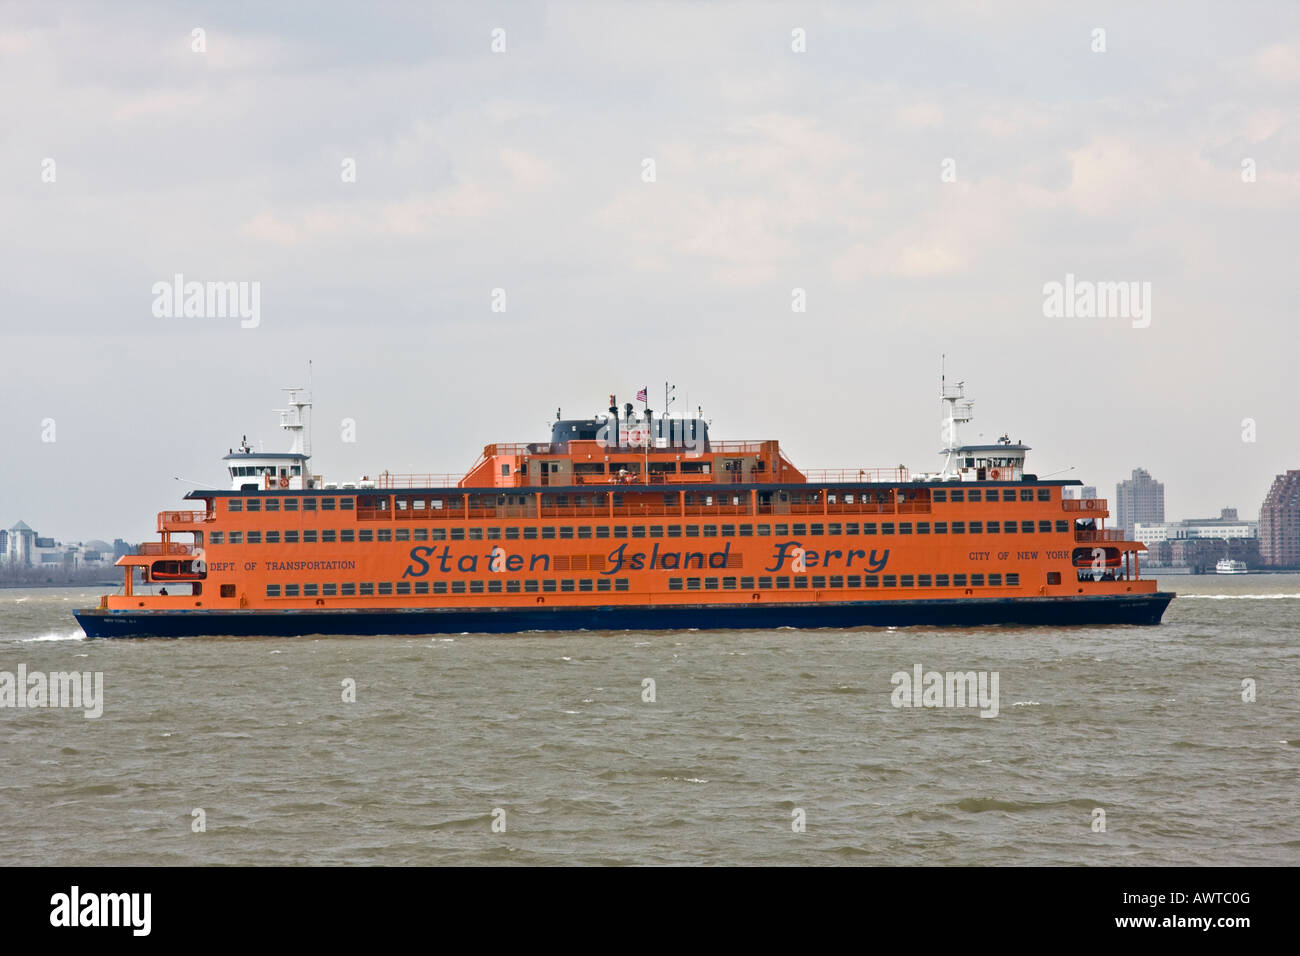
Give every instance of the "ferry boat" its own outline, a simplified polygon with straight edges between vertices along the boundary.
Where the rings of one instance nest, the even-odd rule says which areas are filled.
[[[1226,558],[1217,561],[1215,572],[1218,574],[1244,574],[1248,573],[1248,569],[1247,564],[1243,561]]]
[[[374,474],[354,482],[330,483],[311,470],[307,423],[311,403],[294,387],[279,422],[292,438],[287,453],[256,453],[245,440],[222,459],[230,487],[189,491],[190,508],[158,513],[158,539],[119,559],[124,587],[74,615],[91,637],[246,635],[503,633],[535,631],[816,627],[1157,624],[1173,596],[1139,574],[1142,544],[1107,526],[1107,501],[1066,496],[1078,480],[1044,480],[1024,470],[1028,447],[1005,436],[993,444],[962,444],[957,429],[973,417],[963,386],[941,385],[946,440],[941,471],[914,475],[903,467],[800,470],[775,440],[718,441],[703,418],[661,415],[610,399],[606,414],[553,421],[549,441],[489,444],[464,475]]]

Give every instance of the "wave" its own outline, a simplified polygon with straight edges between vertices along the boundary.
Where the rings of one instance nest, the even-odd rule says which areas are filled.
[[[1219,600],[1236,600],[1240,599],[1259,600],[1281,600],[1286,599],[1293,600],[1300,599],[1300,593],[1249,594],[1180,594],[1176,598],[1180,601],[1196,599]]]
[[[70,641],[80,641],[86,639],[86,635],[79,627],[74,630],[63,632],[49,632],[43,635],[19,639],[23,642]]]

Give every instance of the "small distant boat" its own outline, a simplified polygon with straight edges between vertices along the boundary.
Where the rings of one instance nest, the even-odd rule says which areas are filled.
[[[1249,572],[1246,563],[1243,561],[1225,558],[1218,561],[1215,569],[1217,574],[1245,574]]]

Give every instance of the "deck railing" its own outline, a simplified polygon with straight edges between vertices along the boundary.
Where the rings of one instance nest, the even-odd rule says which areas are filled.
[[[177,555],[182,556],[195,554],[197,550],[193,545],[170,542],[147,542],[139,544],[136,554],[141,555]]]
[[[1108,511],[1108,499],[1061,499],[1062,511],[1075,512]]]
[[[205,511],[166,511],[158,513],[158,531],[164,531],[166,525],[201,523],[215,520],[215,514]]]
[[[1088,530],[1075,530],[1075,542],[1080,543],[1103,542],[1122,542],[1128,540],[1123,529],[1088,529]]]

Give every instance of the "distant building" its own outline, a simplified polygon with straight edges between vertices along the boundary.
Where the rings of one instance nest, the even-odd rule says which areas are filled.
[[[6,561],[14,566],[30,566],[32,562],[32,555],[36,533],[24,522],[20,520],[14,526],[10,528],[7,536]]]
[[[1133,539],[1137,523],[1155,524],[1164,522],[1164,483],[1155,480],[1145,469],[1137,468],[1132,472],[1132,477],[1116,485],[1116,524],[1124,530],[1128,538]]]
[[[1200,571],[1226,557],[1245,561],[1251,565],[1258,563],[1258,522],[1240,519],[1236,508],[1223,508],[1218,518],[1190,519],[1174,522],[1135,523],[1134,539],[1147,545],[1150,561],[1154,564],[1191,567]]]
[[[120,555],[116,546],[120,543],[123,547],[122,553],[128,553],[133,549],[119,538],[113,547],[102,541],[63,543],[49,537],[40,536],[22,520],[4,533],[3,546],[0,550],[0,563],[12,571],[20,569],[65,570],[74,571],[90,568],[110,568]]]
[[[1074,500],[1081,499],[1097,499],[1097,490],[1095,486],[1067,486],[1062,488],[1062,498]]]
[[[1267,494],[1261,509],[1259,522],[1260,560],[1263,565],[1275,567],[1300,567],[1300,470],[1289,470],[1283,475],[1278,475]]]

